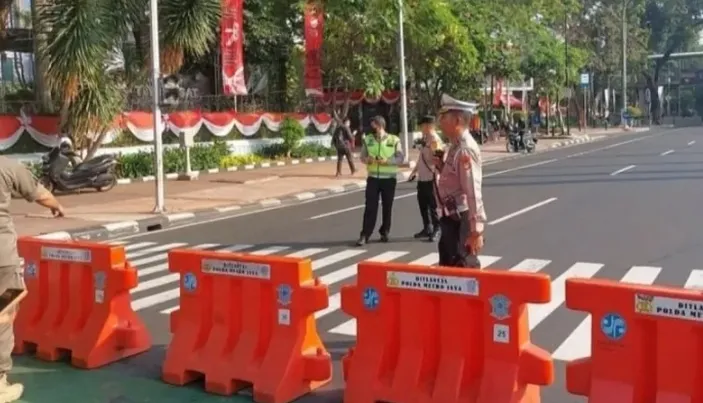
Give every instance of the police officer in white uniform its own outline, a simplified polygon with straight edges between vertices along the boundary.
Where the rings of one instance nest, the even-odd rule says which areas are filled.
[[[436,155],[435,161],[439,174],[436,196],[440,218],[441,234],[438,246],[439,266],[474,268],[480,268],[478,254],[483,246],[483,234],[486,217],[482,197],[482,164],[480,148],[469,132],[469,125],[472,114],[476,112],[477,104],[460,101],[444,94],[439,115],[439,126],[448,143],[446,150],[442,155]]]

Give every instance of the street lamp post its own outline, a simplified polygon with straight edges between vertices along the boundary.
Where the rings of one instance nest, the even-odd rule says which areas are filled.
[[[155,180],[156,188],[154,213],[163,213],[165,209],[163,159],[163,146],[162,142],[163,126],[162,117],[160,107],[160,59],[158,17],[158,0],[150,0],[150,18],[151,30],[150,35],[151,45],[153,106],[153,120]]]
[[[564,66],[565,80],[566,96],[567,100],[565,114],[566,135],[570,137],[570,110],[569,112],[571,97],[571,89],[569,86],[569,70],[568,72],[569,64],[568,39],[568,13],[565,13],[564,38],[564,42],[565,62]],[[559,108],[559,101],[557,98],[557,108]],[[562,129],[562,136],[563,134],[563,127]]]
[[[621,115],[623,117],[628,105],[627,92],[627,38],[627,14],[628,0],[623,0],[622,7],[621,21],[622,25],[622,94],[623,106]]]
[[[403,5],[402,0],[398,0],[399,12],[398,11],[399,27],[399,56],[400,84],[401,118],[402,143],[405,162],[407,162],[409,157],[409,145],[410,141],[409,137],[408,128],[407,96],[406,85],[405,57],[404,40],[404,28]]]

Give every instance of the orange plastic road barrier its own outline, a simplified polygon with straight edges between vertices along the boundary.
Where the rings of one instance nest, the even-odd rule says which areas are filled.
[[[539,385],[551,385],[554,377],[553,363],[548,353],[530,343],[526,303],[547,303],[551,296],[549,276],[539,274],[498,271],[487,271],[363,262],[358,265],[357,284],[342,288],[341,304],[344,311],[357,319],[357,343],[344,358],[343,365],[346,384],[344,403],[371,403],[379,401],[394,403],[536,403],[540,401]]]
[[[96,243],[46,240],[26,237],[18,240],[18,251],[25,262],[24,277],[28,294],[21,304],[15,323],[15,353],[21,354],[36,347],[37,356],[42,359],[52,361],[60,359],[63,352],[70,352],[72,365],[82,368],[96,368],[148,350],[151,345],[151,338],[144,324],[132,309],[129,290],[137,286],[137,271],[125,261],[124,247]]]
[[[570,393],[589,397],[589,403],[703,403],[703,360],[700,355],[703,338],[703,294],[699,291],[662,287],[628,284],[605,280],[570,279],[566,283],[566,304],[570,309],[588,312],[592,315],[592,327],[591,356],[568,363],[566,369],[567,388]]]
[[[317,332],[314,313],[328,307],[328,289],[313,278],[310,260],[304,259],[190,250],[169,251],[169,270],[181,274],[180,309],[171,314],[172,341],[168,348],[163,369],[163,381],[181,386],[204,375],[206,391],[228,395],[252,385],[255,402],[278,403],[289,402],[329,382],[331,378],[331,358],[325,349]]]

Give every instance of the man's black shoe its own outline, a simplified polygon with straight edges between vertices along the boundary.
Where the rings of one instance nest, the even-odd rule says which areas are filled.
[[[424,230],[423,230],[419,232],[415,234],[414,233],[414,238],[417,239],[421,239],[430,236],[430,234],[428,231]]]
[[[388,243],[389,242],[389,238],[388,235],[384,234],[381,234],[380,241],[384,243]]]
[[[362,236],[363,237],[360,237],[356,243],[356,246],[360,247],[365,245],[368,241],[368,239]]]

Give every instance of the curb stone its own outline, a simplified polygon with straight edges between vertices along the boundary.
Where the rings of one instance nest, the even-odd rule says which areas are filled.
[[[272,161],[226,168],[217,168],[199,171],[191,171],[195,175],[203,175],[242,171],[246,171],[258,169],[306,164],[322,162],[337,161],[337,156],[330,156],[328,157],[318,157],[312,158],[294,159],[286,161]],[[127,184],[149,182],[155,181],[155,176],[151,175],[137,178],[122,178],[117,180],[117,184]],[[179,176],[179,173],[169,173],[164,175],[166,180],[177,180]],[[358,159],[358,154],[352,155]]]
[[[241,205],[224,206],[193,211],[158,215],[144,219],[109,223],[79,229],[41,234],[36,237],[43,239],[66,240],[99,241],[125,236],[155,231],[179,225],[219,218],[233,214],[251,212],[271,208],[290,205],[338,194],[356,191],[366,188],[366,180],[359,180],[348,184],[334,186],[283,196],[279,198],[271,198]],[[592,136],[587,135],[553,144],[551,147],[536,153],[546,152],[553,149],[602,140],[608,137],[606,134]],[[485,161],[485,166],[522,157],[526,155],[518,153],[504,157],[499,157]],[[398,173],[398,180],[402,182],[407,181],[410,171],[406,170]],[[292,160],[290,165],[301,164],[300,160]],[[649,131],[645,128],[630,133]]]

